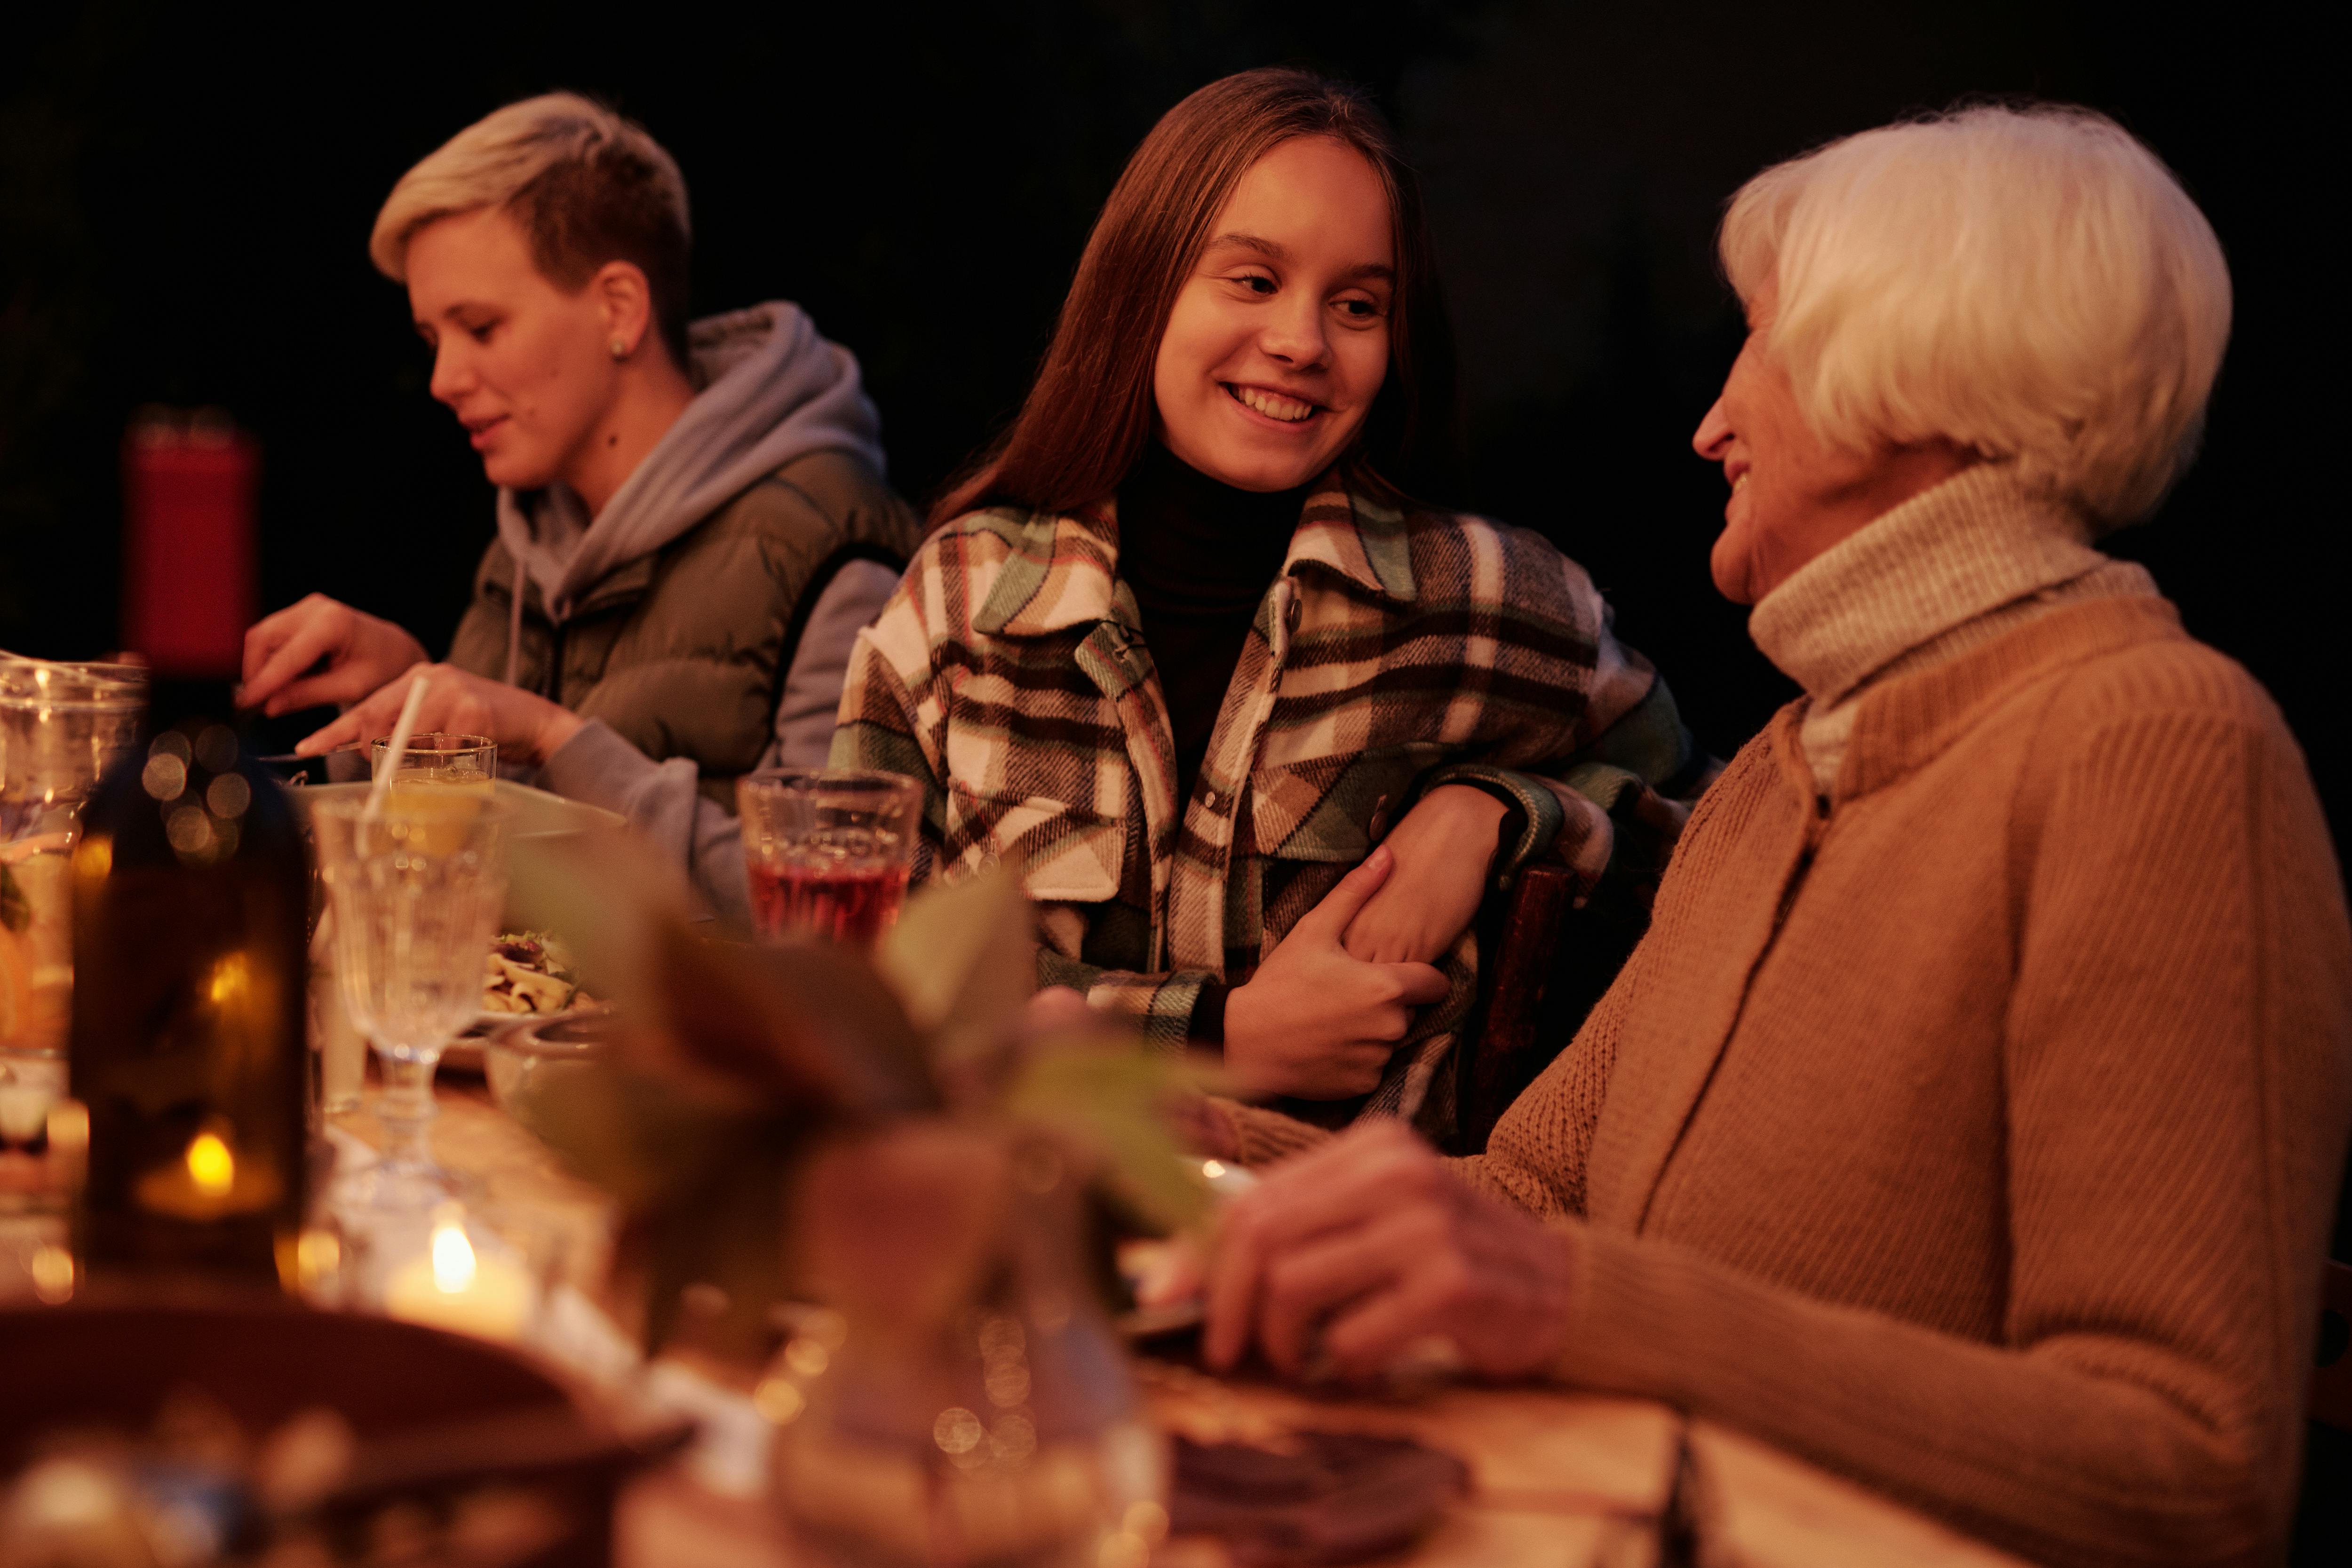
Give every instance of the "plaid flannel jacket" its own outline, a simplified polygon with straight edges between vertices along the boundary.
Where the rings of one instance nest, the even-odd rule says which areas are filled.
[[[928,800],[918,879],[1013,858],[1041,913],[1040,983],[1075,985],[1097,1006],[1131,1016],[1151,1043],[1181,1047],[1205,985],[1244,983],[1270,949],[1430,787],[1468,781],[1507,799],[1522,829],[1496,861],[1502,878],[1547,852],[1580,871],[1588,892],[1618,862],[1656,869],[1684,815],[1654,788],[1690,771],[1691,745],[1662,682],[1611,633],[1609,612],[1584,571],[1535,534],[1468,516],[1394,508],[1327,481],[1307,499],[1281,572],[1267,591],[1230,684],[1191,800],[1176,800],[1171,729],[1132,592],[1118,579],[1115,506],[1058,515],[995,508],[961,517],[929,538],[850,659],[832,763],[898,771],[923,781]],[[1468,933],[1444,960],[1454,994],[1424,1014],[1370,1100],[1305,1110],[1327,1124],[1374,1109],[1438,1130],[1451,1122],[1451,1076],[1435,1073],[1475,991],[1475,942]]]

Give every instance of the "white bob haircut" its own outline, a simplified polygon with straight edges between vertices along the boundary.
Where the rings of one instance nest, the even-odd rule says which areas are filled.
[[[1733,287],[1749,307],[1771,294],[1765,345],[1790,376],[1802,413],[1822,439],[1851,450],[1944,440],[2009,465],[2026,486],[2073,505],[2101,532],[2147,516],[2192,459],[2230,330],[2232,288],[2213,229],[2161,161],[2109,119],[2079,107],[1972,107],[1859,133],[1762,172],[1734,195],[1721,228],[1718,253]]]
[[[416,232],[438,219],[487,208],[505,209],[526,233],[539,271],[566,287],[578,288],[604,263],[625,259],[645,271],[661,336],[683,365],[691,228],[686,183],[672,156],[640,126],[586,97],[558,91],[509,104],[463,130],[402,175],[378,214],[370,240],[370,257],[387,277],[404,283],[408,246]]]

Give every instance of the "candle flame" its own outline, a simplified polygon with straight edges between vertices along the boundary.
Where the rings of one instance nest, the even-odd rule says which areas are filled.
[[[185,1161],[190,1176],[199,1192],[210,1197],[225,1197],[232,1190],[235,1179],[235,1160],[227,1143],[215,1134],[208,1131],[198,1134],[187,1147]]]
[[[78,1269],[74,1256],[64,1248],[54,1244],[46,1244],[37,1249],[31,1259],[28,1269],[37,1295],[44,1303],[55,1305],[69,1301],[75,1292]]]
[[[209,999],[217,1007],[225,1007],[243,998],[250,984],[249,966],[246,955],[240,951],[224,956],[212,968],[208,987]]]
[[[456,1222],[445,1220],[435,1227],[431,1235],[431,1259],[435,1287],[443,1293],[453,1294],[467,1291],[473,1283],[477,1269],[476,1256],[461,1225]]]
[[[79,874],[94,880],[102,880],[110,874],[111,862],[111,844],[110,836],[101,834],[85,836],[75,856],[75,868]]]
[[[78,1157],[87,1153],[89,1140],[89,1116],[87,1107],[77,1100],[66,1099],[58,1102],[49,1108],[47,1118],[47,1132],[53,1153],[63,1153]]]

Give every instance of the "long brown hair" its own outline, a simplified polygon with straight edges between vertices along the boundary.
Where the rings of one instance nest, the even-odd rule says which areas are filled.
[[[1329,136],[1357,150],[1378,172],[1389,196],[1396,267],[1391,318],[1389,372],[1362,428],[1341,462],[1350,479],[1381,492],[1425,494],[1448,481],[1458,439],[1453,347],[1417,182],[1378,110],[1358,90],[1302,70],[1269,68],[1233,75],[1197,89],[1164,115],[1130,158],[1091,234],[1034,386],[1011,428],[932,505],[933,527],[982,506],[1006,504],[1063,512],[1109,497],[1142,455],[1152,427],[1154,362],[1174,302],[1207,241],[1212,223],[1244,174],[1276,145],[1299,136]]]

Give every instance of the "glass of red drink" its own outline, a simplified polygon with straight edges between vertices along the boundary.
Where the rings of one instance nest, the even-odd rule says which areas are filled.
[[[778,941],[813,937],[868,946],[893,924],[904,901],[921,821],[923,789],[913,778],[876,770],[786,768],[760,771],[739,780],[738,796],[746,871],[755,926],[762,940]]]

